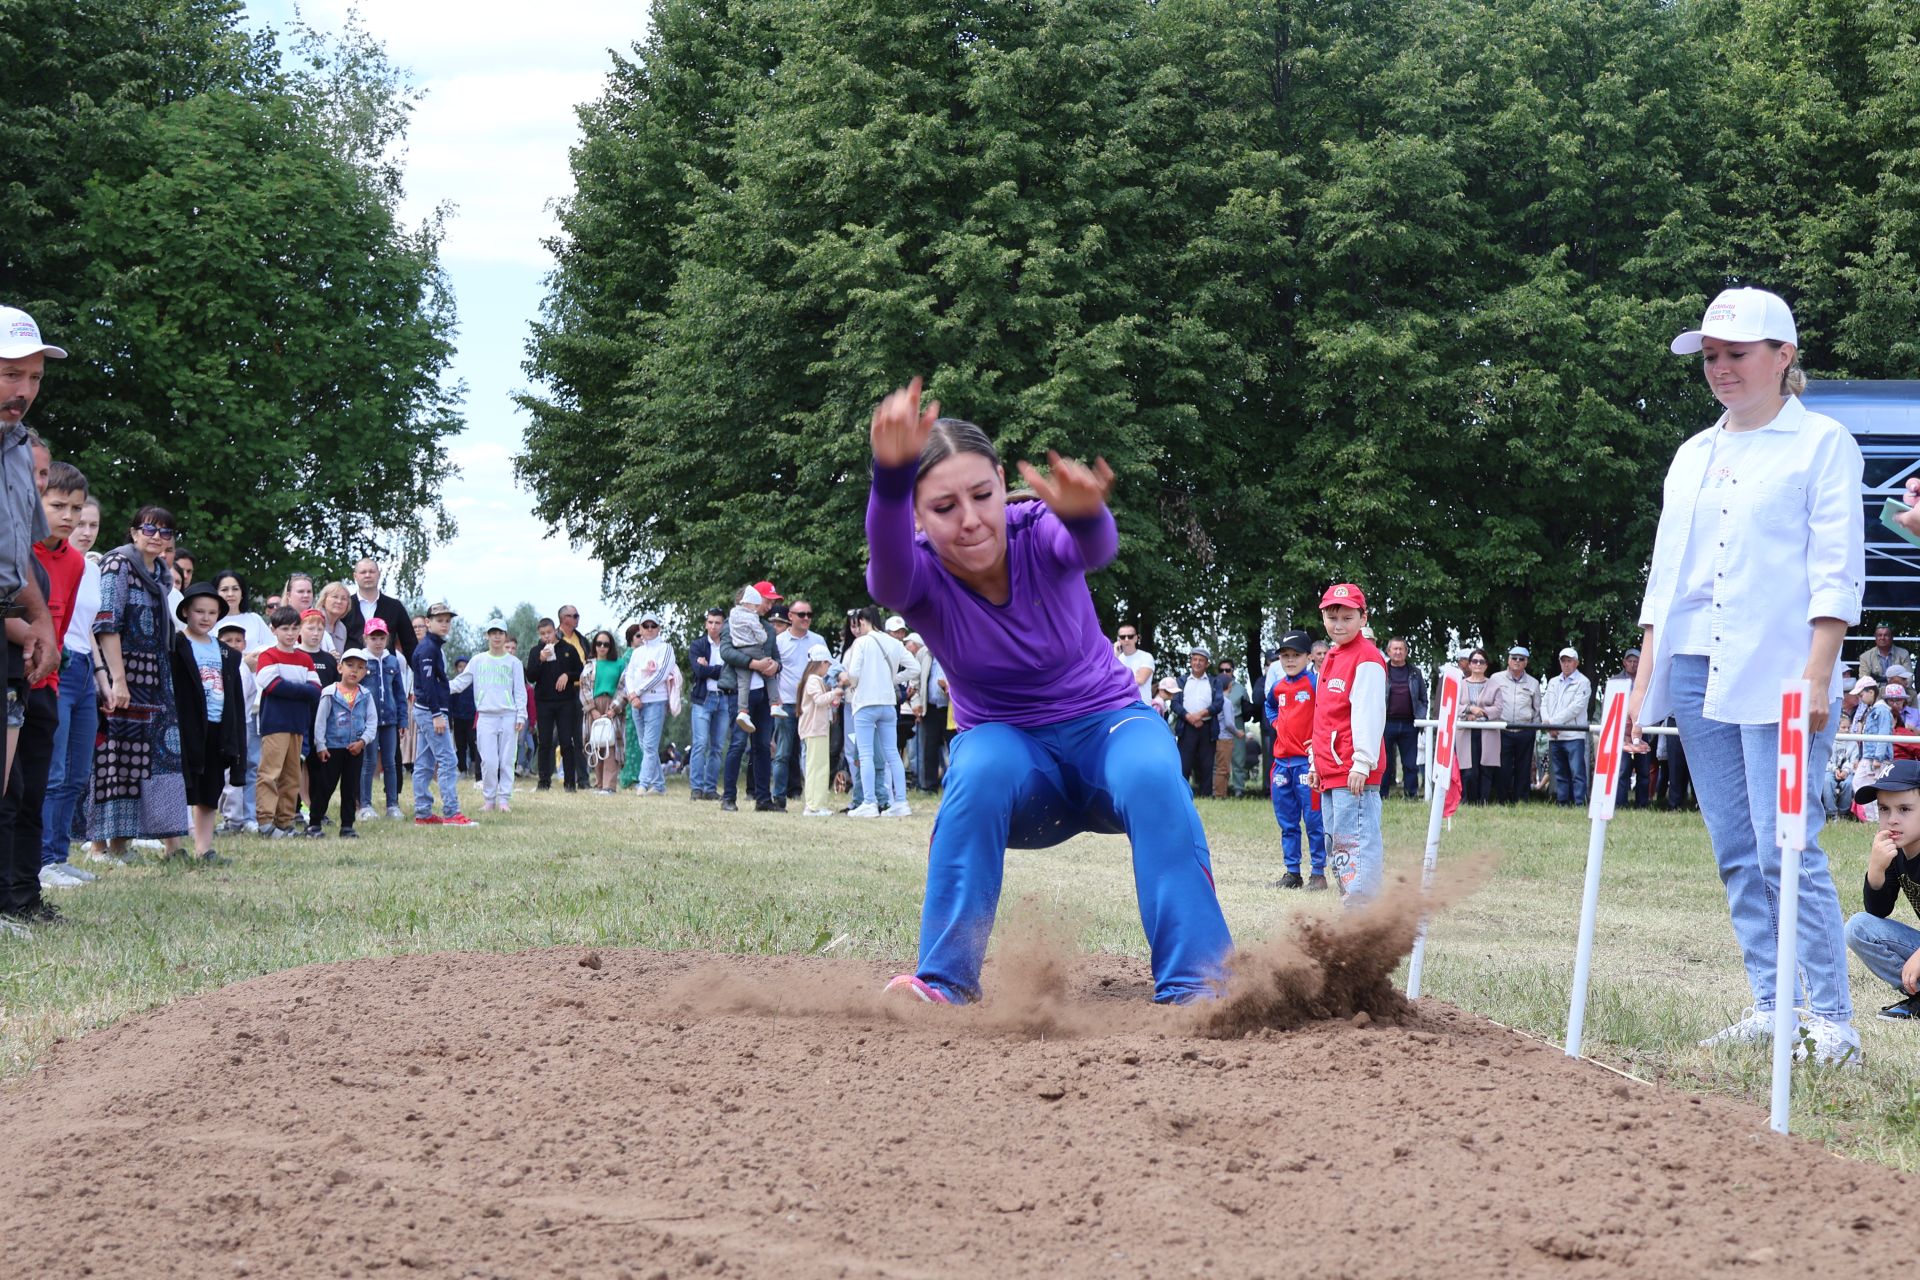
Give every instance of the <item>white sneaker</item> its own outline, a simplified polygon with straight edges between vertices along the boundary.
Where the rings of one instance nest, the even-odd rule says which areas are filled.
[[[755,731],[755,725],[750,715],[744,711],[740,711],[735,718],[735,722],[744,732],[751,733]]]
[[[372,806],[368,805],[360,808],[356,816],[356,821],[375,820],[379,819],[381,815]]]
[[[878,806],[872,803],[867,803],[850,810],[847,815],[851,818],[877,818],[881,815]]]
[[[402,818],[402,813],[398,806],[389,806],[386,811],[386,818],[392,820],[398,820]]]
[[[829,817],[834,816],[834,811],[830,809],[808,807],[803,810],[802,817]]]
[[[890,818],[902,818],[912,816],[910,805],[904,802],[888,807],[881,815]]]
[[[1819,1065],[1861,1067],[1863,1060],[1863,1052],[1858,1032],[1850,1022],[1839,1022],[1808,1013],[1802,1015],[1799,1025],[1800,1034],[1795,1043],[1793,1055],[1795,1061],[1805,1061],[1810,1041],[1813,1060]]]
[[[43,889],[81,887],[85,882],[74,876],[58,865],[42,866],[39,872],[39,883]]]
[[[92,873],[67,863],[60,863],[59,868],[67,875],[76,878],[83,882],[93,882],[97,880],[97,876]]]
[[[770,716],[774,718],[788,718],[788,712],[783,704],[776,703],[770,710]]]
[[[130,841],[130,848],[150,852],[161,852],[165,850],[163,841],[137,838]]]
[[[97,863],[121,866],[131,865],[129,860],[123,856],[115,854],[108,850],[89,850],[87,857],[88,861]]]
[[[1762,1011],[1750,1006],[1742,1018],[1718,1032],[1698,1042],[1701,1047],[1713,1047],[1727,1043],[1749,1043],[1771,1038],[1775,1012],[1771,1010]]]

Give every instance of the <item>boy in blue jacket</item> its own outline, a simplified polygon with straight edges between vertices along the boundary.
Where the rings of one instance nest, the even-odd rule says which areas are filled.
[[[307,836],[322,838],[327,810],[337,787],[343,800],[339,838],[356,839],[354,798],[358,793],[365,750],[377,741],[379,721],[375,700],[363,684],[372,654],[362,648],[347,649],[339,660],[340,680],[322,691],[318,701],[314,721],[313,751],[314,775],[311,780],[312,811]]]

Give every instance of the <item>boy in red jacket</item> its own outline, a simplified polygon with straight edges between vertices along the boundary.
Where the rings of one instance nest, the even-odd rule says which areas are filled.
[[[1318,796],[1307,782],[1310,769],[1308,754],[1314,725],[1316,676],[1309,666],[1310,636],[1298,630],[1283,635],[1277,648],[1281,671],[1265,692],[1264,713],[1273,744],[1271,786],[1272,804],[1281,831],[1286,872],[1276,887],[1327,890],[1326,847]],[[1311,879],[1303,882],[1301,875],[1301,829],[1304,825],[1310,850]]]
[[[1380,785],[1384,769],[1383,745],[1386,707],[1386,661],[1378,648],[1362,634],[1367,618],[1366,598],[1355,584],[1338,584],[1328,589],[1321,602],[1322,619],[1331,647],[1322,669],[1315,701],[1313,737],[1309,745],[1310,784],[1319,792],[1335,881],[1350,904],[1364,901],[1380,891],[1384,869]]]

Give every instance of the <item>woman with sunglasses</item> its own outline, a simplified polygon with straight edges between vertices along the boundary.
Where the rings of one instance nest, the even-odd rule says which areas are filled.
[[[112,859],[125,860],[128,843],[133,838],[161,839],[172,857],[190,826],[171,668],[174,621],[167,602],[174,585],[168,558],[177,536],[173,514],[161,506],[141,506],[132,523],[129,542],[108,553],[102,561],[100,607],[92,623],[110,684],[101,704],[88,827],[89,840],[107,842]]]
[[[673,648],[662,637],[660,619],[648,613],[641,618],[639,643],[630,651],[623,679],[630,716],[636,727],[641,756],[636,793],[665,795],[666,781],[660,755],[661,738],[668,715],[677,708],[680,677]]]
[[[1501,738],[1499,729],[1465,731],[1461,739],[1462,798],[1464,803],[1480,805],[1490,802],[1499,773]],[[1464,660],[1460,715],[1468,722],[1498,719],[1499,690],[1489,691],[1489,661],[1483,649],[1474,648]]]
[[[593,788],[599,794],[610,795],[616,794],[625,752],[623,725],[629,718],[619,714],[620,691],[624,672],[615,638],[609,630],[601,630],[594,634],[590,643],[588,665],[582,677],[582,685],[591,692],[587,713],[586,740],[591,743],[595,722],[614,716],[613,745],[600,755],[589,752]]]
[[[944,665],[956,723],[943,803],[931,833],[917,972],[895,977],[887,988],[943,1004],[974,1002],[1009,847],[1049,847],[1082,832],[1125,833],[1130,844],[1140,914],[1149,944],[1156,1002],[1184,1002],[1213,995],[1232,942],[1215,893],[1205,832],[1181,772],[1173,741],[1102,633],[1086,578],[1118,553],[1118,533],[1106,500],[1114,475],[1102,459],[1090,467],[1052,454],[1050,476],[1022,463],[1021,472],[1037,499],[1009,507],[1005,473],[994,447],[979,426],[922,408],[918,378],[877,406],[871,424],[872,482],[866,518],[869,588],[875,598],[898,611]]]

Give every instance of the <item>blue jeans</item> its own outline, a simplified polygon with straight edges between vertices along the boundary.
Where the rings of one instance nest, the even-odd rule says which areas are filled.
[[[1902,969],[1910,957],[1920,949],[1920,930],[1898,921],[1860,912],[1848,918],[1845,925],[1845,936],[1848,947],[1874,975],[1893,986],[1902,1000],[1909,994],[1902,984]]]
[[[1776,1005],[1777,895],[1781,859],[1775,844],[1775,795],[1779,748],[1777,724],[1745,725],[1707,719],[1703,711],[1708,659],[1698,655],[1675,655],[1670,677],[1675,717],[1695,791],[1727,895],[1731,920],[1757,1011],[1771,1011]],[[1802,852],[1798,934],[1799,966],[1809,1012],[1839,1022],[1852,1020],[1843,919],[1826,856],[1815,841],[1824,816],[1815,789],[1828,768],[1838,716],[1836,706],[1825,730],[1811,737],[1807,765],[1808,847]]]
[[[399,763],[399,739],[400,725],[396,722],[378,725],[376,748],[384,777],[385,803],[388,809],[397,807],[400,786]],[[372,802],[373,768],[364,762],[361,771],[360,804],[361,808],[371,808]]]
[[[978,999],[980,971],[997,907],[1008,849],[1050,847],[1084,831],[1128,835],[1140,916],[1150,947],[1156,1002],[1182,1002],[1211,996],[1233,944],[1215,894],[1207,840],[1181,769],[1173,738],[1151,708],[1137,705],[1027,730],[997,723],[977,725],[954,738],[943,800],[931,834],[917,976],[958,1003]]]
[[[784,803],[787,797],[790,779],[800,780],[799,740],[797,730],[799,709],[796,701],[783,704],[787,713],[785,717],[771,720],[774,736],[771,772],[771,797],[775,803]]]
[[[856,708],[854,718],[856,736],[861,745],[859,766],[863,794],[868,802],[884,809],[904,803],[906,799],[904,769],[896,744],[897,738],[898,712],[894,705],[887,703]],[[884,762],[885,778],[877,778],[877,772]]]
[[[1357,797],[1343,786],[1322,792],[1322,817],[1330,851],[1331,870],[1347,901],[1356,905],[1376,896],[1384,883],[1384,851],[1381,827],[1381,796],[1379,787],[1369,786]]]
[[[660,757],[660,743],[666,717],[667,703],[663,700],[656,702],[643,702],[639,708],[629,708],[629,713],[634,719],[642,757],[637,780],[638,789],[664,794],[666,790],[665,776]]]
[[[1562,805],[1582,806],[1586,803],[1588,782],[1586,761],[1588,740],[1583,736],[1573,740],[1553,740],[1549,744],[1556,802]]]
[[[58,719],[53,742],[52,759],[42,811],[43,828],[40,855],[41,866],[67,862],[73,814],[90,781],[98,719],[97,692],[90,654],[67,650],[59,682]]]
[[[424,708],[416,707],[414,711],[414,725],[416,733],[416,758],[413,765],[414,808],[416,818],[431,816],[433,797],[431,789],[437,774],[443,815],[450,817],[460,812],[457,790],[458,771],[451,726],[436,733],[433,727],[433,714]]]
[[[770,705],[765,688],[751,691],[749,699],[749,715],[757,727],[751,735],[730,720],[731,732],[724,767],[723,801],[736,802],[738,779],[743,758],[749,763],[749,788],[756,802],[770,802],[769,780],[770,770]],[[730,696],[725,702],[730,712],[738,706]]]
[[[849,807],[859,808],[864,802],[867,792],[863,790],[860,763],[862,753],[859,749],[858,736],[855,724],[855,709],[851,703],[843,703],[840,714],[843,718],[843,760],[849,783]]]
[[[691,704],[692,750],[689,772],[690,785],[693,790],[708,793],[717,792],[722,763],[727,743],[727,733],[731,720],[728,701],[716,693],[709,692],[705,700]]]
[[[1313,803],[1313,794],[1306,782],[1308,763],[1304,756],[1275,761],[1270,786],[1273,809],[1282,835],[1284,863],[1287,871],[1297,874],[1301,868],[1301,827],[1305,828],[1309,849],[1311,873],[1319,876],[1326,872],[1326,844],[1321,812]]]

